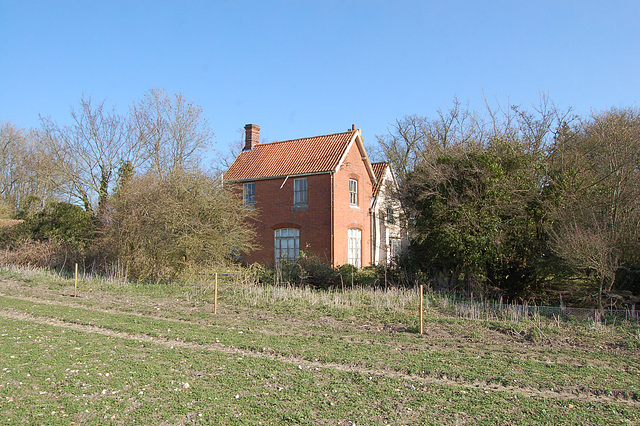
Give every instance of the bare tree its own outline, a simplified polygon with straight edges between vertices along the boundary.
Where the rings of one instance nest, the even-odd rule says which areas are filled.
[[[161,89],[153,89],[148,92],[143,99],[131,107],[132,129],[136,138],[144,149],[144,159],[148,168],[158,175],[162,177],[173,171],[191,171],[197,169],[202,151],[211,145],[213,136],[208,123],[203,117],[201,108],[185,98],[182,93],[171,95]]]
[[[397,120],[386,135],[378,136],[378,142],[401,182],[419,165],[423,167],[433,163],[436,157],[452,149],[465,148],[469,145],[482,145],[486,140],[484,124],[478,117],[476,113],[462,107],[458,100],[454,98],[453,105],[445,110],[438,110],[436,119],[415,115],[407,116]]]
[[[617,270],[626,265],[637,264],[640,260],[639,253],[640,247],[640,111],[632,109],[613,109],[606,112],[595,114],[575,130],[565,129],[558,139],[551,157],[552,186],[560,195],[558,205],[554,212],[556,224],[553,241],[554,250],[577,270],[590,273],[595,280],[598,291],[598,301],[601,308],[603,292],[611,292]]]
[[[4,205],[12,215],[23,208],[29,197],[36,197],[42,201],[56,197],[59,184],[59,177],[53,160],[42,144],[40,134],[34,130],[28,132],[8,123],[2,123],[0,127],[0,194]]]
[[[62,126],[49,118],[41,117],[43,136],[48,148],[55,159],[60,172],[66,179],[66,189],[72,198],[79,200],[87,211],[96,214],[103,208],[114,181],[114,174],[123,162],[130,161],[135,165],[139,161],[140,149],[138,141],[130,137],[127,119],[114,111],[105,110],[104,102],[94,105],[91,99],[81,96],[79,110],[71,109],[72,125]]]

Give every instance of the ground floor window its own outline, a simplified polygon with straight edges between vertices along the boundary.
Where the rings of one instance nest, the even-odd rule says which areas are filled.
[[[348,263],[358,268],[362,267],[361,266],[361,229],[348,229]]]
[[[402,247],[402,243],[400,238],[390,238],[390,252],[391,258],[395,258],[396,257],[400,254]]]
[[[275,261],[278,262],[281,260],[293,260],[299,258],[299,230],[294,228],[283,228],[281,229],[275,230]]]

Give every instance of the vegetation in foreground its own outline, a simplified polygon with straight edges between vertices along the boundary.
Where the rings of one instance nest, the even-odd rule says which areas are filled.
[[[424,335],[419,334],[417,294],[415,290],[368,290],[360,288],[318,291],[307,288],[257,285],[226,277],[219,282],[219,301],[215,315],[212,281],[165,285],[81,278],[76,298],[72,279],[38,270],[7,268],[0,271],[0,385],[1,415],[5,423],[169,424],[206,423],[241,424],[461,424],[640,424],[640,333],[637,323],[619,320],[609,323],[532,315],[473,315],[447,297],[427,296]]]

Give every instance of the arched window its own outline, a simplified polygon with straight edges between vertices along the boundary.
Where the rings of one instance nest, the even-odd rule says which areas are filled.
[[[361,268],[361,229],[348,229],[348,263],[356,267],[357,268]]]
[[[294,228],[283,228],[275,230],[274,234],[275,244],[275,261],[276,263],[282,260],[293,260],[299,258],[299,230]]]

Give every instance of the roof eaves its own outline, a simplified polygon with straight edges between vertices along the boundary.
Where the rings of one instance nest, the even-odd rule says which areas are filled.
[[[377,181],[376,177],[364,145],[364,143],[361,132],[358,128],[357,133],[356,141],[360,150],[362,154],[362,158],[365,164],[365,166],[370,176],[371,181],[374,186]]]
[[[231,182],[229,183],[240,182],[249,182],[265,180],[269,180],[285,178],[295,178],[307,176],[318,175],[325,174],[334,173],[334,170],[326,170],[328,171],[323,171],[307,173],[293,174],[262,177],[256,177],[237,179],[233,179],[225,180],[225,182]]]

